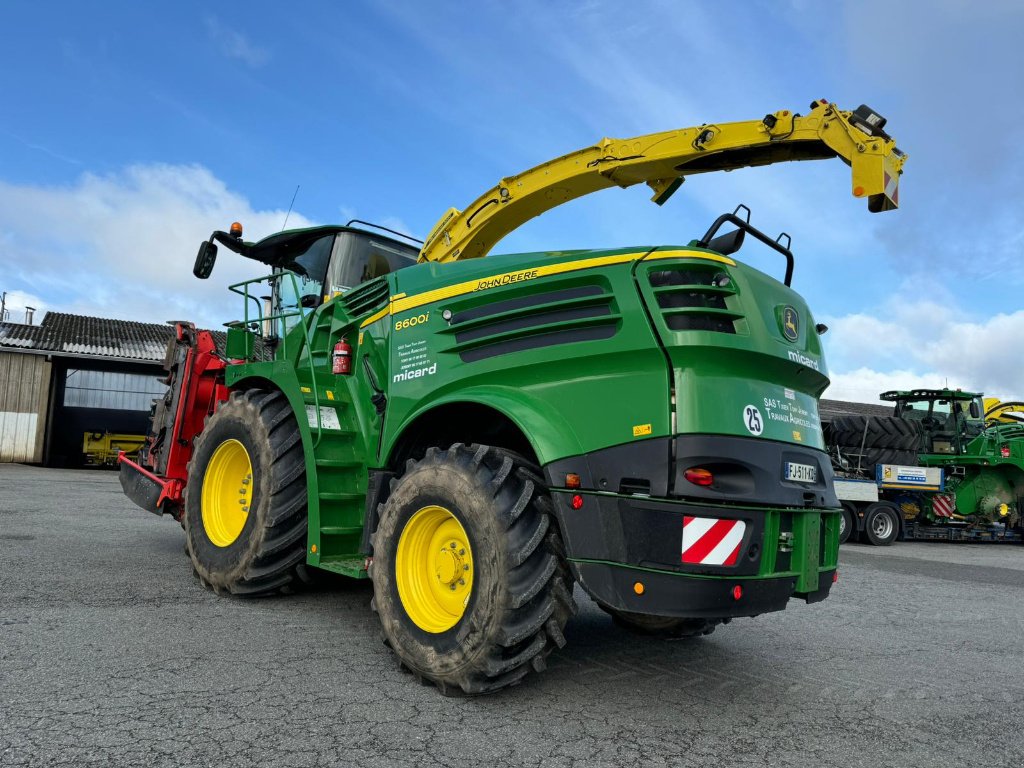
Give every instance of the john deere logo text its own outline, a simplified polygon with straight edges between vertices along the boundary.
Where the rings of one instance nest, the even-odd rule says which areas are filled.
[[[394,329],[396,332],[405,329],[426,323],[429,319],[429,312],[414,316],[412,316],[399,321],[396,321]]]
[[[791,306],[786,305],[783,309],[782,316],[782,330],[785,337],[789,340],[795,342],[799,336],[799,328],[800,320],[798,312]]]
[[[528,270],[519,272],[510,273],[480,280],[473,290],[478,291],[484,290],[517,282],[533,279],[538,276],[537,270]]]

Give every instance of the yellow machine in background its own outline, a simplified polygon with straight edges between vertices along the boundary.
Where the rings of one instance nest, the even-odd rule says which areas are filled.
[[[985,413],[985,420],[987,424],[999,423],[1006,424],[1024,424],[1024,401],[1001,401],[997,398],[991,397],[986,397],[983,402]]]
[[[82,449],[86,466],[116,466],[119,452],[123,451],[131,460],[136,460],[139,450],[144,444],[146,439],[144,435],[101,432],[88,432],[84,433]]]

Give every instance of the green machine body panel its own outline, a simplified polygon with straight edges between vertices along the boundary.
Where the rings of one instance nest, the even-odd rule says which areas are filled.
[[[374,504],[383,497],[372,476],[397,472],[420,446],[460,439],[461,419],[476,420],[474,435],[486,435],[490,417],[512,426],[546,473],[578,579],[609,606],[621,572],[648,572],[670,580],[722,580],[724,566],[686,567],[678,553],[684,517],[712,514],[744,518],[746,562],[734,577],[772,582],[777,593],[763,598],[775,609],[794,593],[823,599],[838,555],[836,509],[817,411],[817,399],[829,382],[813,319],[802,298],[789,287],[735,259],[694,245],[500,255],[466,261],[410,265],[337,293],[323,286],[325,300],[282,323],[273,361],[239,360],[228,366],[226,383],[235,389],[263,380],[284,391],[298,417],[307,458],[309,509],[308,564],[353,576],[365,576],[367,525],[373,526]],[[617,530],[625,516],[641,528],[648,514],[669,521],[675,548],[652,558],[629,551],[638,532]],[[729,479],[721,489],[686,485],[682,454],[716,455],[712,467]],[[573,511],[563,478],[570,472],[585,478],[578,492],[597,508],[597,528]],[[818,468],[815,487],[784,481],[788,459]],[[332,373],[332,351],[342,338],[351,346],[351,374]],[[609,466],[630,467],[628,476],[605,477]],[[638,499],[658,507],[629,512]],[[264,324],[246,317],[244,327]]]

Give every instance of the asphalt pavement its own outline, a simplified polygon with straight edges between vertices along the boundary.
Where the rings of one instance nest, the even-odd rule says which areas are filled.
[[[568,646],[550,657],[548,671],[496,696],[448,699],[404,673],[380,640],[367,583],[339,580],[315,592],[283,598],[244,600],[215,596],[193,579],[177,523],[141,512],[123,497],[115,473],[0,465],[0,766],[462,766],[893,766],[1024,766],[1024,547],[901,542],[887,549],[847,544],[841,552],[840,579],[828,601],[810,606],[793,602],[785,612],[732,622],[704,639],[672,641],[631,636],[577,592],[582,611],[567,627]]]

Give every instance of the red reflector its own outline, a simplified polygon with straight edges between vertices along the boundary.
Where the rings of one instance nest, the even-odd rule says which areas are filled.
[[[1008,458],[1010,455],[1010,449],[1008,446],[1005,446],[1001,447],[1001,456],[1004,458]]]
[[[742,597],[743,591],[741,585],[736,585],[732,588],[731,592],[733,599],[739,601]]]
[[[833,583],[837,583],[839,578],[838,571],[837,569],[833,574],[832,581]]]
[[[708,469],[699,468],[691,468],[684,471],[684,478],[695,485],[704,486],[711,486],[714,481],[713,475]]]
[[[576,510],[580,509],[583,505],[583,497],[578,494],[574,494],[571,499],[571,504],[572,508]]]

